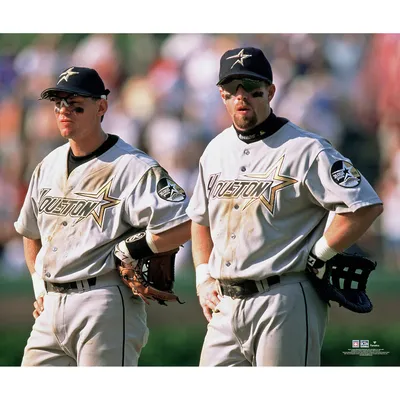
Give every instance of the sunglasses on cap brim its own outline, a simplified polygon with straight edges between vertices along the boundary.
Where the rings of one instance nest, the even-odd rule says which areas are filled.
[[[263,88],[265,83],[266,84],[268,83],[260,80],[256,80],[248,78],[244,78],[240,79],[235,79],[230,81],[226,83],[221,84],[222,89],[231,94],[236,94],[236,92],[239,86],[242,86],[245,91],[249,93],[253,92],[254,90]]]
[[[105,95],[96,96],[92,95],[86,95],[75,93],[71,93],[67,96],[63,97],[58,96],[59,90],[58,92],[54,91],[55,92],[49,92],[44,95],[40,100],[47,100],[54,101],[58,99],[67,98],[65,99],[70,99],[74,97],[92,98],[97,99],[107,99],[107,96]]]
[[[76,96],[69,96],[65,97],[51,96],[47,98],[49,101],[54,102],[59,102],[64,100],[64,101],[68,102],[72,100],[75,97],[91,98],[96,100],[101,99],[105,99],[106,101],[106,97],[107,96],[103,95],[99,97],[87,96],[83,96],[80,95]]]

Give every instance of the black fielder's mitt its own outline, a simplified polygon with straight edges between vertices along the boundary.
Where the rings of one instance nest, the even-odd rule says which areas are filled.
[[[366,293],[367,282],[371,272],[376,268],[376,263],[365,257],[355,254],[339,253],[325,263],[311,254],[308,259],[306,271],[310,280],[320,297],[324,301],[330,306],[330,301],[333,301],[353,312],[360,313],[370,313],[374,307]],[[325,266],[325,273],[321,279],[315,274],[320,266]]]
[[[114,250],[114,254],[116,258],[116,265],[123,282],[131,289],[133,294],[140,297],[148,304],[150,304],[148,300],[155,300],[162,305],[167,305],[167,302],[176,301],[183,304],[173,290],[175,278],[175,258],[179,248],[145,257],[135,260],[126,254],[126,247],[117,245]]]

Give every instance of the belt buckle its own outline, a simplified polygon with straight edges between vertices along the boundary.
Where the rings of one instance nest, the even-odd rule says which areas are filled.
[[[226,296],[230,297],[234,299],[235,297],[231,295],[233,294],[231,288],[230,290],[230,286],[222,284],[221,283],[219,280],[216,280],[217,284],[217,293],[222,296]]]
[[[236,284],[231,284],[233,285],[225,285],[225,290],[223,291],[221,286],[221,292],[224,293],[222,294],[230,297],[233,299],[243,299],[247,297],[245,293],[244,294],[244,290],[240,285]]]
[[[231,286],[232,299],[242,299],[245,297],[244,294],[243,289],[240,285],[236,284]]]
[[[58,293],[64,293],[67,289],[61,286],[57,286],[52,284],[51,283],[53,290],[54,291]]]

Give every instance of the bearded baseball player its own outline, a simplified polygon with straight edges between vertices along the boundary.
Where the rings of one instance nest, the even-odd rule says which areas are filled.
[[[133,267],[139,265],[139,259],[174,249],[190,239],[190,221],[185,211],[187,204],[185,192],[153,158],[126,143],[117,136],[103,131],[100,123],[107,112],[109,91],[96,71],[89,68],[73,66],[61,73],[55,86],[42,91],[41,98],[52,102],[59,131],[68,142],[53,151],[39,163],[33,173],[27,194],[15,228],[23,237],[26,262],[32,277],[35,296],[34,324],[23,355],[22,366],[136,366],[142,349],[148,338],[145,304],[154,299],[147,285],[142,292],[135,285]],[[126,261],[124,272],[120,275],[121,260]]]
[[[320,296],[309,278],[310,271],[321,282],[325,279],[328,262],[349,247],[367,230],[383,209],[382,202],[364,176],[324,138],[304,130],[284,118],[276,116],[270,107],[276,89],[270,64],[261,50],[253,47],[231,49],[221,56],[218,86],[220,94],[233,123],[210,142],[200,159],[198,179],[187,212],[192,220],[192,248],[196,274],[197,296],[208,324],[200,359],[200,366],[318,366],[328,315],[328,304]],[[358,312],[369,312],[369,305]]]

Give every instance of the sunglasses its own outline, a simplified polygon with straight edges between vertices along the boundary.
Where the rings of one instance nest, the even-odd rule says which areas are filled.
[[[50,101],[55,103],[55,111],[60,114],[61,109],[63,106],[69,110],[71,112],[82,114],[84,112],[84,108],[80,107],[81,103],[77,104],[73,99],[79,96],[85,98],[92,98],[96,100],[100,97],[84,96],[76,94],[69,95],[71,96],[61,98],[56,96],[51,96],[48,98]],[[100,98],[106,98],[105,96],[101,96]]]
[[[255,90],[263,88],[265,83],[264,81],[251,79],[247,78],[242,78],[244,79],[237,79],[230,81],[227,83],[223,83],[221,86],[223,90],[231,94],[235,95],[239,86],[242,86],[245,91],[249,93],[253,92]]]

